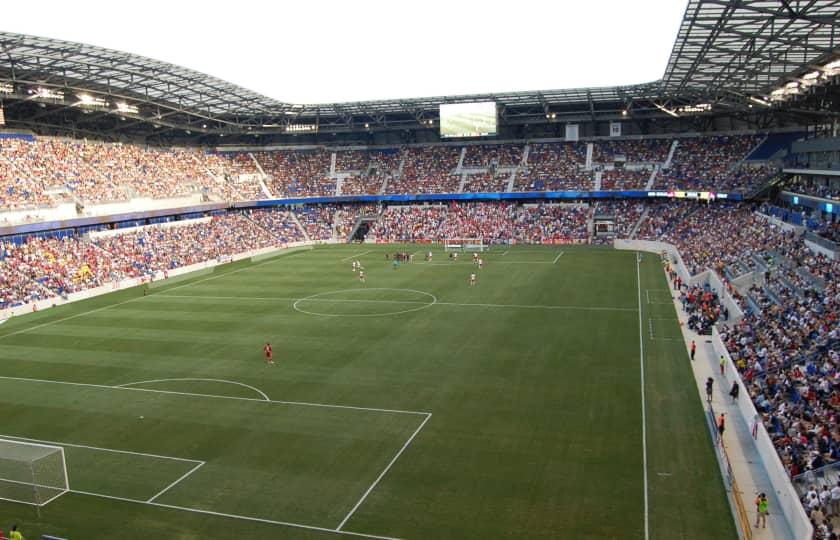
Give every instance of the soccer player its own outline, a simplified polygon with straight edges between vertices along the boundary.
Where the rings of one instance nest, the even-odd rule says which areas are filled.
[[[353,262],[352,260],[352,271],[355,273],[357,271],[358,267],[358,262],[354,260]]]
[[[471,273],[470,276],[470,286],[475,286],[476,282],[476,275],[475,273]]]
[[[477,264],[478,262],[478,255],[477,253],[473,253],[472,259],[473,259],[474,264]]]
[[[479,269],[482,269],[483,267],[483,260],[484,259],[480,258],[478,260],[478,265]]]
[[[273,352],[271,344],[267,341],[264,346],[264,352],[266,359],[266,363],[269,364],[273,364]]]
[[[9,540],[25,540],[23,536],[17,529],[17,524],[16,524],[12,526],[9,536]]]
[[[359,270],[359,279],[361,283],[365,283],[365,275],[363,270]]]
[[[431,251],[430,250],[427,254],[426,259],[429,263],[430,262],[432,261],[432,257],[433,255]]]

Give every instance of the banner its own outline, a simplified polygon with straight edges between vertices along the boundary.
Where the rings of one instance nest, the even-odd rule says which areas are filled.
[[[615,121],[610,121],[610,137],[617,137],[621,136],[622,132],[622,127],[621,122]]]
[[[579,139],[579,124],[566,124],[565,129],[565,140],[569,142],[577,142]]]

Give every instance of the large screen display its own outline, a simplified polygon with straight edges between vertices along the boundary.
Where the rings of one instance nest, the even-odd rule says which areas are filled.
[[[445,138],[457,137],[459,138],[493,136],[497,135],[497,111],[495,102],[475,102],[477,103],[445,104],[440,104],[440,137]]]

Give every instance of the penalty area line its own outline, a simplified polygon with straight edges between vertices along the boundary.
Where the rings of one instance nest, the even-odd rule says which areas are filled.
[[[408,447],[433,415],[429,412],[424,420],[404,444],[388,464],[385,468],[368,488],[362,496],[353,507],[336,528],[335,531],[341,531],[344,526],[363,503],[369,495],[387,473],[402,454]]]
[[[159,497],[164,494],[176,485],[189,476],[205,464],[203,460],[180,477],[171,483],[156,494],[147,500],[146,502],[150,503],[155,501]]]
[[[564,253],[563,251],[560,251],[553,261],[552,265],[553,264],[556,264],[559,259]]]
[[[341,531],[334,529],[292,522],[288,522],[263,518],[219,512],[207,510],[147,501],[92,492],[70,489],[69,493],[112,500],[156,507],[224,518],[302,529],[332,534],[344,535],[377,540],[399,540],[398,538],[347,531]]]

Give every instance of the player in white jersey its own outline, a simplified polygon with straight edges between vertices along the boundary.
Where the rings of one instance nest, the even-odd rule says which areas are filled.
[[[361,283],[365,283],[365,275],[363,270],[360,270],[359,273],[359,279]]]
[[[476,282],[476,275],[475,273],[471,273],[470,276],[470,286],[475,286]]]
[[[431,251],[430,250],[427,254],[426,259],[429,263],[430,262],[432,261],[432,257],[433,255]]]
[[[478,255],[477,253],[473,253],[473,257],[472,258],[474,263],[477,263],[478,261]]]
[[[478,265],[479,269],[482,269],[483,267],[483,260],[484,259],[480,258],[478,260]]]
[[[357,261],[354,260],[352,263],[352,271],[355,273],[357,270],[357,265],[358,265]]]

